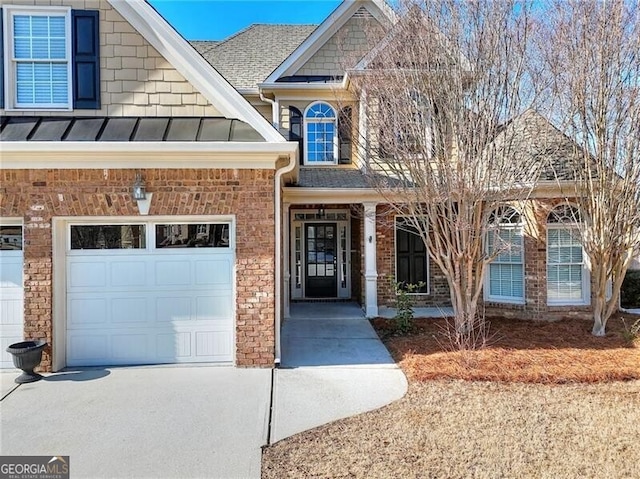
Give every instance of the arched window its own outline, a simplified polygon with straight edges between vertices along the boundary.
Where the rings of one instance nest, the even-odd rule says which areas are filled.
[[[551,211],[547,218],[547,302],[551,305],[576,305],[589,304],[590,300],[589,273],[577,223],[581,221],[580,211],[574,206],[565,204],[558,206]]]
[[[495,302],[524,303],[525,299],[524,292],[524,252],[523,227],[520,213],[511,207],[502,207],[497,209],[489,216],[490,226],[487,239],[487,254],[496,255],[489,265],[486,278],[485,295],[486,300]]]
[[[337,117],[335,111],[329,104],[322,102],[317,102],[310,105],[305,112],[305,164],[312,165],[335,164],[338,156],[337,127]]]

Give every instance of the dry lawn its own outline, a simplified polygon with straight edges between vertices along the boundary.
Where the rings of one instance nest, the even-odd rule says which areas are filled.
[[[382,409],[336,422],[292,437],[265,449],[262,468],[262,478],[487,478],[640,478],[640,381],[592,385],[499,384],[495,383],[438,380],[412,384],[409,393],[402,399]]]
[[[624,339],[621,319],[617,318],[611,322],[607,338],[591,338],[589,321],[570,319],[555,323],[523,323],[519,321],[492,320],[493,342],[486,350],[465,354],[444,351],[443,321],[421,321],[412,336],[399,337],[391,335],[387,321],[377,320],[376,327],[409,379],[409,392],[403,399],[379,410],[332,423],[287,439],[264,450],[262,478],[640,478],[640,380],[640,343],[630,344]]]

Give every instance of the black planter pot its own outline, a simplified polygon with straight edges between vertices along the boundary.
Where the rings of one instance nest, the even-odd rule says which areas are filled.
[[[45,340],[30,340],[12,344],[5,350],[12,355],[14,365],[24,372],[14,381],[19,384],[34,382],[43,379],[41,375],[33,371],[41,362],[43,350],[47,344]]]

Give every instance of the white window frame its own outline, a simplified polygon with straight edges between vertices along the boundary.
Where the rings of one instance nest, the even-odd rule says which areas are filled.
[[[398,230],[398,220],[409,217],[408,215],[395,215],[394,220],[394,277],[397,282],[398,270],[398,254],[397,250],[398,240],[397,236]],[[425,243],[426,269],[426,276],[425,287],[426,291],[424,292],[407,293],[407,294],[417,296],[426,296],[431,295],[430,282],[430,259],[428,247]],[[426,225],[426,218],[423,218],[423,220]]]
[[[582,262],[581,267],[582,281],[582,297],[579,299],[549,299],[549,277],[548,273],[549,267],[549,230],[571,230],[578,238],[580,237],[578,225],[574,222],[556,223],[549,223],[549,217],[557,207],[551,211],[547,217],[546,228],[546,259],[545,270],[546,284],[547,306],[585,306],[590,305],[591,301],[590,280],[590,271],[586,252],[582,246]],[[565,265],[575,265],[578,263],[553,263],[554,266]],[[568,205],[573,208],[577,208],[573,205]]]
[[[71,111],[73,104],[73,91],[71,39],[71,7],[44,7],[9,5],[3,5],[2,8],[4,60],[5,58],[4,78],[5,92],[4,90],[5,106],[6,111]],[[65,16],[65,34],[66,38],[65,55],[65,60],[67,64],[68,92],[67,90],[67,104],[30,104],[24,105],[18,104],[16,84],[16,66],[18,62],[14,57],[14,47],[13,18],[16,15],[41,16]]]
[[[336,107],[325,101],[316,101],[309,104],[304,110],[303,114],[304,136],[304,166],[318,166],[337,165],[339,157],[338,144],[338,113]],[[333,161],[309,161],[309,152],[308,129],[310,123],[331,123],[334,125],[333,148]],[[306,117],[309,110],[319,104],[323,104],[329,106],[334,113],[334,119],[310,119]]]
[[[511,206],[505,207],[511,209],[518,215],[520,219],[518,223],[500,223],[489,229],[488,234],[493,234],[501,230],[520,230],[520,255],[521,259],[520,263],[506,262],[496,262],[498,257],[488,264],[484,280],[484,300],[488,302],[523,305],[526,304],[526,286],[525,263],[524,236],[524,225],[522,213]],[[522,297],[495,295],[491,295],[491,268],[492,264],[500,265],[505,264],[509,265],[520,264],[522,267],[522,281],[523,285],[522,292]],[[489,243],[488,238],[485,239],[487,252],[488,254]]]

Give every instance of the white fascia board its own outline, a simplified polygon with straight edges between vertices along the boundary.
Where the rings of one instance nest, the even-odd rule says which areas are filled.
[[[117,11],[167,60],[209,101],[226,117],[232,119],[239,119],[249,124],[268,142],[282,142],[284,138],[271,124],[237,92],[225,78],[221,75],[170,25],[145,0],[107,0],[113,7]]]
[[[327,83],[309,83],[307,82],[303,83],[291,82],[269,83],[262,83],[258,85],[263,91],[266,90],[331,90],[329,91],[344,89],[344,81],[339,82]]]
[[[268,143],[228,142],[70,142],[6,142],[1,145],[1,169],[101,169],[152,168],[193,168],[276,169],[278,161],[282,158],[297,157],[298,144],[294,142]]]
[[[355,188],[351,189],[343,188],[317,188],[295,187],[285,187],[283,190],[283,197],[284,201],[293,205],[313,203],[332,204],[357,203],[368,202],[384,202],[383,198],[378,190],[366,188]]]
[[[352,16],[362,5],[380,22],[395,23],[395,13],[384,0],[344,0],[294,51],[284,62],[269,75],[264,84],[274,83],[280,77],[293,74],[300,68],[335,34]]]

